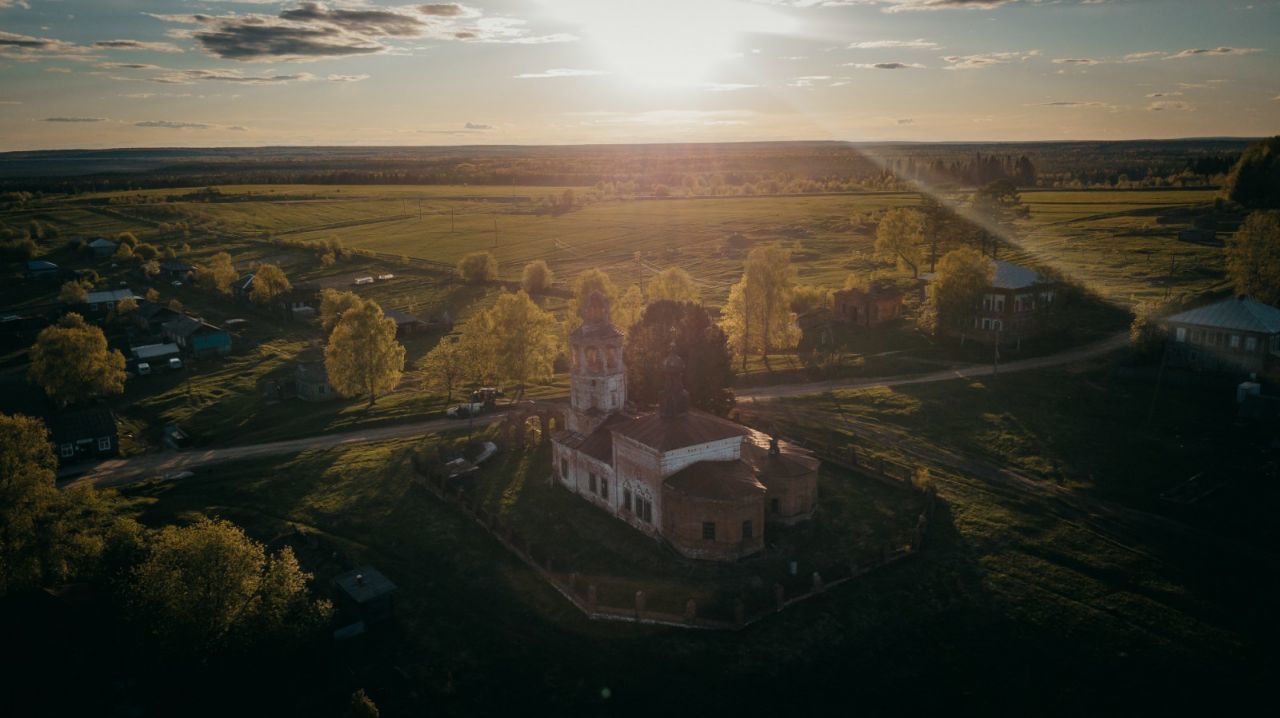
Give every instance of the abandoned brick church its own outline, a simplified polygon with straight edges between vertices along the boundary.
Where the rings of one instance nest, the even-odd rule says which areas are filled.
[[[604,296],[595,292],[582,305],[583,324],[570,335],[571,369],[571,404],[564,427],[553,435],[553,471],[565,487],[649,536],[665,540],[682,555],[697,559],[734,560],[763,550],[766,524],[795,522],[809,518],[816,506],[818,460],[807,452],[720,417],[690,407],[682,376],[684,362],[673,351],[664,362],[665,390],[659,410],[646,415],[628,411],[622,333],[609,321],[609,308]]]

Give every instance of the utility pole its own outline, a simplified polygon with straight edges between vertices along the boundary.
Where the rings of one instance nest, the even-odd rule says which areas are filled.
[[[1000,336],[1000,332],[997,330],[994,350],[993,367],[993,377],[998,376],[998,371],[1000,355],[999,350]]]

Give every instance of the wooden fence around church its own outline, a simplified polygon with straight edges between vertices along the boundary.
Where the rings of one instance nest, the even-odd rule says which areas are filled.
[[[419,455],[413,455],[413,466],[418,482],[441,500],[460,509],[591,620],[607,620],[708,630],[739,630],[799,602],[815,596],[862,575],[909,558],[922,549],[937,499],[933,486],[919,480],[922,474],[915,468],[879,459],[870,466],[858,464],[855,453],[851,464],[849,457],[828,456],[820,449],[814,453],[825,462],[896,487],[920,492],[925,500],[909,542],[904,545],[885,545],[859,556],[851,556],[842,564],[831,563],[803,576],[787,576],[767,588],[744,592],[735,599],[700,605],[695,599],[647,592],[642,587],[635,591],[604,585],[590,575],[577,573],[570,565],[552,556],[541,546],[534,545],[459,488],[451,490],[445,478],[421,463]]]

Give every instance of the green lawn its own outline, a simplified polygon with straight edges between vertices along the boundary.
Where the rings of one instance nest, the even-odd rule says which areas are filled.
[[[931,528],[928,547],[917,558],[837,588],[737,633],[722,634],[588,621],[472,521],[411,482],[406,455],[420,442],[408,440],[214,467],[181,482],[155,482],[128,489],[147,522],[163,523],[201,512],[232,518],[266,541],[304,531],[300,560],[322,580],[347,566],[371,562],[398,584],[396,627],[366,645],[341,652],[336,676],[310,690],[329,690],[337,702],[357,687],[367,688],[385,712],[455,715],[520,711],[540,713],[601,712],[634,715],[650,712],[680,696],[681,710],[748,712],[847,708],[851,701],[863,711],[1063,714],[1188,709],[1189,694],[1170,685],[1217,697],[1219,707],[1245,704],[1261,685],[1263,640],[1276,626],[1268,617],[1273,596],[1248,583],[1251,561],[1201,539],[1116,534],[1090,517],[1064,518],[1053,503],[992,490],[981,479],[935,471],[943,502]],[[525,514],[531,528],[580,545],[575,560],[615,574],[648,575],[654,549],[615,533],[606,519],[570,517],[574,507],[539,484],[546,472],[532,458],[511,453],[486,471],[513,470],[502,480],[485,480],[492,504]],[[881,509],[874,503],[850,507],[855,521]],[[604,546],[624,556],[615,562],[605,558]]]

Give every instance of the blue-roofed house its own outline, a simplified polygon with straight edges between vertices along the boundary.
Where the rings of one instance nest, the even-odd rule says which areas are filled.
[[[1198,371],[1263,374],[1280,369],[1280,309],[1247,297],[1232,297],[1170,316],[1163,321],[1170,335],[1166,347],[1166,360],[1170,365],[1185,367]]]

